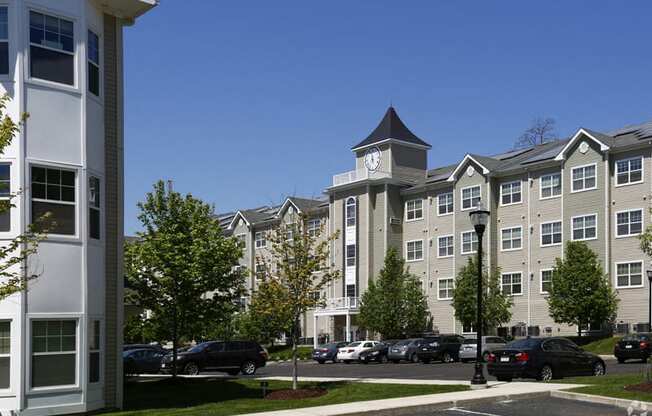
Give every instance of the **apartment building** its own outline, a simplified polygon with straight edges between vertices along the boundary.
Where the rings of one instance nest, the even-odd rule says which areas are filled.
[[[30,116],[18,135],[0,157],[0,180],[18,195],[14,200],[15,206],[0,219],[0,238],[5,244],[26,230],[43,213],[50,212],[55,223],[26,268],[40,276],[28,284],[28,291],[0,300],[0,413],[27,415],[66,414],[122,406],[122,274],[121,269],[123,214],[123,80],[122,75],[123,29],[156,4],[155,0],[5,0],[0,5],[0,93],[11,96],[8,113],[15,121],[26,111]],[[7,197],[7,190],[3,188],[2,199]]]
[[[394,108],[390,107],[379,124],[368,137],[353,147],[355,170],[334,175],[332,185],[325,190],[326,200],[302,200],[291,198],[281,206],[242,211],[223,217],[230,221],[230,229],[244,241],[247,249],[243,264],[255,271],[255,258],[265,245],[264,237],[290,206],[326,224],[329,232],[340,231],[339,239],[332,244],[333,263],[342,271],[342,278],[332,284],[324,294],[325,305],[305,318],[304,332],[316,340],[353,340],[364,336],[356,322],[361,296],[382,267],[386,250],[391,246],[399,250],[413,274],[420,278],[434,319],[435,330],[460,333],[473,332],[455,320],[451,300],[456,272],[477,252],[478,240],[469,219],[469,213],[481,199],[491,212],[491,223],[483,238],[487,267],[500,267],[502,290],[513,297],[512,319],[500,332],[515,335],[552,335],[576,333],[578,328],[557,324],[549,317],[546,296],[555,259],[564,257],[564,242],[583,240],[595,251],[620,299],[616,328],[621,332],[631,331],[647,320],[648,284],[645,273],[650,261],[639,249],[638,236],[650,221],[652,122],[604,133],[581,127],[568,139],[487,156],[470,153],[457,163],[432,169],[427,168],[427,154],[432,146],[411,132],[400,119]],[[255,285],[254,272],[250,285]]]

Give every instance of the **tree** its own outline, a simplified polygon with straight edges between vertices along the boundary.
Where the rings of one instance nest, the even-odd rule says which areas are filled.
[[[652,256],[652,225],[647,225],[644,231],[639,237],[640,245],[640,249],[648,256]],[[652,209],[649,210],[650,214],[652,215]]]
[[[260,285],[268,285],[273,289],[267,302],[268,313],[282,315],[288,311],[290,332],[292,345],[293,379],[292,386],[295,391],[298,385],[297,347],[301,330],[300,319],[308,310],[323,305],[322,297],[316,296],[326,285],[339,277],[339,273],[329,261],[329,243],[337,238],[338,233],[323,236],[323,225],[314,232],[308,232],[306,215],[298,212],[290,223],[280,225],[270,235],[271,247],[270,251],[271,259],[257,256],[256,263],[262,265],[265,271],[259,277]]]
[[[288,299],[283,300],[289,293],[281,286],[278,281],[270,279],[262,282],[258,285],[257,289],[252,295],[248,310],[237,317],[236,324],[238,335],[243,338],[255,340],[263,344],[273,344],[274,340],[280,338],[282,334],[291,332],[292,312]]]
[[[482,275],[484,292],[483,293],[483,333],[486,333],[510,321],[512,315],[511,311],[512,301],[511,297],[501,291],[501,283],[500,270],[495,268],[489,273],[485,268]],[[452,302],[456,319],[460,321],[464,326],[475,326],[477,318],[477,283],[478,265],[476,257],[470,256],[466,265],[462,267],[456,276]]]
[[[596,254],[588,246],[585,242],[577,241],[570,241],[565,244],[564,259],[557,258],[552,277],[552,287],[549,291],[548,302],[550,315],[556,323],[564,323],[578,326],[578,335],[581,335],[581,328],[587,324],[600,324],[614,321],[617,312],[618,302],[617,296],[604,272]]]
[[[232,314],[240,297],[244,292],[244,276],[237,266],[243,250],[235,238],[228,238],[224,236],[211,206],[189,194],[185,196],[171,190],[166,191],[163,181],[159,181],[145,197],[145,201],[138,204],[140,212],[138,217],[145,231],[137,233],[136,239],[126,244],[125,253],[125,271],[128,284],[137,296],[136,304],[149,311],[151,316],[148,320],[154,332],[173,341],[173,376],[176,376],[177,347],[181,338],[191,340],[201,336],[207,323],[219,323]]]
[[[515,147],[518,148],[525,148],[534,146],[557,140],[556,127],[556,121],[552,118],[535,118],[532,122],[531,126],[522,133],[517,140]]]
[[[385,339],[400,338],[407,336],[420,334],[427,329],[430,315],[425,296],[422,291],[421,282],[406,269],[404,260],[400,258],[396,248],[389,248],[386,254],[383,268],[380,272],[377,281],[370,281],[367,289],[362,297],[360,311],[358,318],[361,325],[370,331],[380,333]]]

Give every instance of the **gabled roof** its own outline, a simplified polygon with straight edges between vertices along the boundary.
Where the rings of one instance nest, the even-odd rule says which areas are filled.
[[[451,182],[455,180],[457,175],[462,168],[468,161],[472,161],[476,164],[482,168],[482,173],[485,175],[491,171],[490,166],[494,167],[499,161],[491,158],[472,154],[467,154],[462,160],[448,176],[447,181]]]
[[[282,215],[290,204],[299,212],[303,213],[307,213],[313,209],[323,205],[324,201],[316,199],[310,199],[294,197],[288,197],[284,203],[281,206],[276,215],[278,217],[282,216]]]
[[[580,128],[576,133],[566,144],[556,156],[555,160],[559,161],[565,159],[565,153],[583,136],[585,136],[592,140],[599,145],[602,152],[609,150],[614,138],[605,134],[597,132],[584,128]]]
[[[351,149],[355,150],[366,147],[388,140],[394,140],[428,148],[431,148],[431,146],[411,132],[405,125],[399,117],[394,108],[390,106],[378,125],[366,139],[362,141]]]

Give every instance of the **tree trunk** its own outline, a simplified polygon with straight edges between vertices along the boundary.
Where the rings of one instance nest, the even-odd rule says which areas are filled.
[[[578,325],[578,336],[581,337],[582,335],[582,325],[580,322]]]
[[[293,364],[292,379],[292,389],[297,391],[298,387],[298,367],[297,356],[298,332],[299,320],[300,319],[296,318],[293,324],[292,337],[292,360]]]

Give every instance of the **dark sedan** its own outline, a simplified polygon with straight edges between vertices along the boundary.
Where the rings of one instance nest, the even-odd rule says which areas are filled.
[[[358,357],[358,361],[364,364],[367,364],[371,362],[383,363],[383,364],[388,362],[388,353],[389,345],[382,342],[377,345],[371,349],[367,350],[361,352]]]
[[[166,353],[161,352],[148,348],[145,349],[132,349],[123,352],[123,360],[124,372],[129,375],[153,373],[159,373],[161,362]]]
[[[256,342],[248,341],[230,341],[226,342],[216,341],[211,341],[198,344],[187,351],[177,354],[177,371],[183,374],[196,375],[205,370],[223,371],[230,375],[236,375],[240,372],[244,375],[254,375],[257,369],[266,365],[268,356],[267,351]],[[161,365],[162,372],[167,373],[171,372],[173,368],[173,358],[171,353],[163,358]]]
[[[597,376],[604,375],[606,371],[605,362],[597,355],[585,351],[569,340],[564,338],[554,337],[552,338],[527,338],[511,342],[503,348],[493,351],[489,356],[487,368],[490,375],[494,376],[500,381],[510,381],[515,378],[533,378],[547,382],[555,378],[574,376],[593,375]]]
[[[448,335],[442,335],[424,338],[420,343],[417,352],[418,360],[426,364],[432,361],[437,360],[447,363],[459,361],[459,349],[465,339],[461,336],[454,334],[450,334]]]
[[[638,359],[646,363],[652,352],[652,345],[650,341],[652,336],[650,333],[638,333],[625,336],[614,346],[614,355],[617,359],[619,363],[623,363],[629,359]]]
[[[338,349],[344,347],[349,344],[346,342],[334,342],[321,345],[316,348],[312,350],[312,358],[320,364],[323,364],[327,361],[337,362],[337,357]]]

